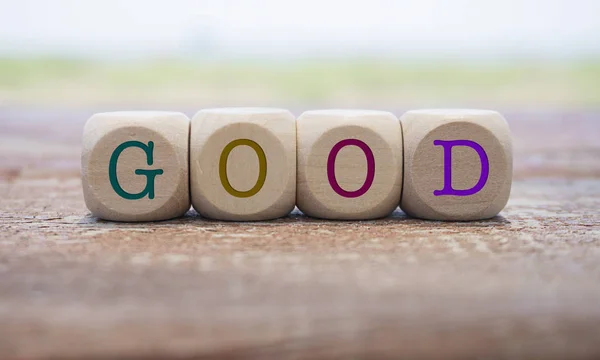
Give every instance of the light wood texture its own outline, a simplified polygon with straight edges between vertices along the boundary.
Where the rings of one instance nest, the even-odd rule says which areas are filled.
[[[297,154],[298,164],[297,205],[306,215],[327,219],[374,219],[389,215],[397,206],[400,199],[402,183],[402,136],[400,124],[395,116],[389,112],[366,110],[315,110],[303,113],[297,120],[297,131],[298,147]]]
[[[513,134],[515,170],[511,199],[503,212],[492,220],[469,222],[433,222],[409,218],[399,211],[382,220],[349,222],[315,220],[297,213],[271,222],[236,223],[205,220],[191,210],[185,217],[162,222],[137,224],[106,222],[90,216],[82,197],[80,175],[81,132],[90,109],[45,110],[0,108],[0,359],[60,359],[314,359],[600,359],[600,201],[600,112],[505,111]]]
[[[405,142],[404,163],[405,176],[401,206],[402,210],[411,216],[430,220],[478,220],[492,218],[504,208],[509,198],[512,180],[512,140],[508,126],[503,116],[494,111],[463,109],[410,110],[401,117]]]
[[[211,219],[245,221],[274,219],[288,214],[294,209],[296,193],[296,129],[295,118],[288,110],[268,108],[223,108],[201,110],[193,117],[190,143],[191,193],[193,206],[201,215]]]
[[[188,167],[189,118],[180,112],[127,111],[94,114],[87,122],[84,129],[81,165],[83,189],[86,205],[93,215],[106,220],[123,221],[149,221],[164,220],[181,216],[190,209]]]

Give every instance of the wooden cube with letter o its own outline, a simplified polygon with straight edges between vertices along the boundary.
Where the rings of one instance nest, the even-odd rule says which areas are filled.
[[[190,144],[191,195],[193,206],[199,214],[210,219],[245,221],[273,219],[287,215],[294,209],[296,198],[296,125],[295,118],[288,110],[269,108],[220,108],[200,110],[192,119]]]

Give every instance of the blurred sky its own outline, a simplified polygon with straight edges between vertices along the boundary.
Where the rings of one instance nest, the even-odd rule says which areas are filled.
[[[176,0],[164,1],[142,0],[0,0],[0,56],[53,54],[113,58],[164,56],[264,57],[269,58],[332,56],[399,56],[413,58],[440,56],[463,58],[580,58],[600,55],[600,0],[373,0],[308,0],[296,1],[274,0]]]

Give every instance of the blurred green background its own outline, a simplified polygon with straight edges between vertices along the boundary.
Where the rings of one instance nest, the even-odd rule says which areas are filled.
[[[36,57],[24,59],[0,58],[0,96],[6,104],[84,105],[137,102],[162,104],[229,103],[241,105],[256,104],[303,104],[308,103],[345,105],[408,104],[438,106],[457,104],[494,105],[536,107],[600,107],[600,60],[573,61],[546,63],[522,61],[497,64],[432,62],[408,63],[399,60],[355,59],[284,61],[278,62],[257,60],[209,62],[168,59],[143,61],[111,62]]]
[[[272,0],[177,0],[166,2],[147,0],[90,0],[85,2],[72,0],[24,0],[0,3],[0,106],[83,106],[123,104],[151,106],[215,106],[232,105],[385,107],[428,106],[473,106],[533,108],[600,108],[600,2],[593,0],[488,0],[475,2],[467,0],[426,0],[415,2],[384,0],[343,0],[291,2]]]

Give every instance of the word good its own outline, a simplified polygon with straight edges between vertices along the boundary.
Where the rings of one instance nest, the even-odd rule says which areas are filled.
[[[99,113],[89,119],[84,128],[82,159],[82,178],[85,202],[92,214],[102,219],[118,221],[157,221],[183,216],[192,205],[199,214],[210,219],[238,221],[253,221],[273,219],[289,214],[296,206],[308,216],[326,219],[372,219],[387,216],[399,205],[409,216],[434,220],[477,220],[490,218],[498,214],[508,202],[512,179],[512,142],[507,122],[498,112],[483,110],[415,110],[407,112],[399,119],[389,112],[364,110],[329,110],[307,111],[296,119],[288,110],[265,108],[224,108],[200,110],[191,120],[182,113],[138,111]]]

